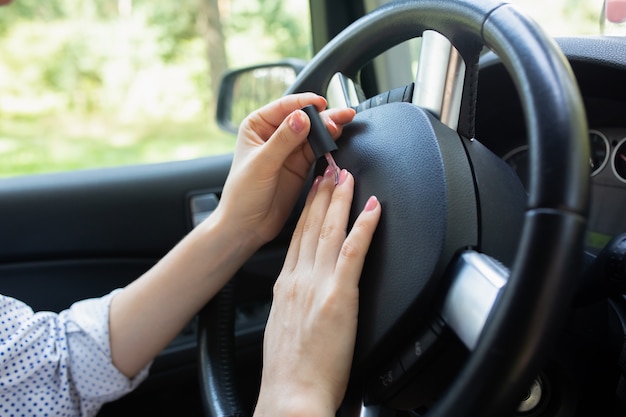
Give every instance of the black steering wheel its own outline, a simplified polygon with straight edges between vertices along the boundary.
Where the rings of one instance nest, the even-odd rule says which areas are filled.
[[[433,39],[446,38],[454,48],[443,52],[448,62],[434,78],[443,81],[443,103],[438,110],[421,105],[420,96],[428,102],[430,81],[406,87],[361,103],[360,111],[337,144],[336,161],[356,176],[354,207],[362,207],[369,194],[379,196],[384,212],[368,256],[361,281],[360,318],[349,394],[371,406],[382,404],[398,409],[420,407],[431,416],[476,416],[501,415],[514,409],[540,369],[566,315],[581,254],[588,207],[588,159],[586,119],[576,82],[561,51],[539,28],[510,5],[496,1],[452,0],[393,1],[355,22],[324,47],[302,71],[288,93],[310,91],[325,95],[333,74],[342,73],[341,79],[357,80],[360,70],[379,54],[405,40],[436,32]],[[497,53],[517,87],[527,127],[530,156],[530,186],[527,194],[509,167],[473,138],[479,55],[485,47]],[[218,297],[200,317],[200,357],[202,393],[208,413],[215,417],[244,414],[233,388],[232,355],[233,350],[232,305],[227,291]],[[438,69],[437,64],[424,60],[417,71]],[[430,35],[423,37],[422,50],[433,47]],[[346,103],[350,103],[354,94],[345,93]]]

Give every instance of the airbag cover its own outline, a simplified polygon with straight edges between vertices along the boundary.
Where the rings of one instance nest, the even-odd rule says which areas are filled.
[[[354,176],[356,181],[352,220],[359,214],[370,195],[376,195],[382,206],[382,216],[368,255],[361,280],[360,312],[355,367],[361,361],[369,361],[373,350],[380,350],[383,341],[391,336],[403,319],[419,320],[420,306],[426,306],[435,284],[431,277],[441,275],[441,269],[447,262],[442,256],[446,239],[448,205],[444,161],[433,122],[439,123],[424,110],[408,103],[393,103],[358,113],[353,122],[348,125],[338,143],[339,148],[335,156],[340,167],[348,169]]]

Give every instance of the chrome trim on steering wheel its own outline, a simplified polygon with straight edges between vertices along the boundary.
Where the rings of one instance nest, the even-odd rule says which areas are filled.
[[[506,285],[509,275],[508,269],[498,262],[486,255],[470,250],[461,254],[453,269],[453,282],[445,300],[441,316],[454,331],[460,339],[470,350],[474,349],[487,319],[501,291]]]
[[[443,123],[455,131],[458,126],[466,66],[461,56],[446,37],[433,30],[426,30],[422,36],[422,43],[416,77],[413,104],[426,109],[436,116]]]
[[[342,108],[355,107],[366,98],[360,96],[355,84],[350,78],[340,73],[336,73],[331,79],[328,86],[326,95],[328,102],[330,108]]]

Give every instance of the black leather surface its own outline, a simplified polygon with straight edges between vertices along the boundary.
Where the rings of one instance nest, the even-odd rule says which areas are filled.
[[[477,245],[477,227],[476,200],[468,162],[461,160],[449,161],[453,154],[465,158],[459,135],[444,126],[424,110],[407,103],[393,103],[359,113],[338,142],[339,150],[335,153],[338,164],[352,172],[357,182],[352,211],[352,219],[356,218],[370,195],[376,195],[383,207],[383,214],[361,280],[361,299],[360,320],[355,366],[360,369],[365,363],[372,365],[391,344],[385,343],[407,333],[407,320],[414,328],[430,307],[432,296],[445,267],[459,248]],[[458,220],[460,216],[467,216],[465,221],[458,222],[456,227],[451,227],[450,221]]]

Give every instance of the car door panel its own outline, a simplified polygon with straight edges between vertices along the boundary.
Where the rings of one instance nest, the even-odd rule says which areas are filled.
[[[232,157],[226,155],[203,158],[190,161],[30,176],[0,180],[0,293],[18,298],[32,306],[34,310],[60,311],[80,299],[99,296],[126,285],[147,270],[192,228],[191,196],[212,193],[219,197]],[[199,413],[200,408],[196,383],[195,354],[195,331],[193,321],[154,362],[149,378],[137,392],[115,404],[105,407],[100,415],[131,415],[138,410],[152,409],[152,415],[164,415],[172,410],[164,406],[168,403],[177,404],[167,393],[190,397],[183,409],[191,415]]]
[[[188,161],[28,176],[0,180],[0,293],[17,298],[31,305],[34,310],[61,311],[77,300],[104,295],[131,282],[148,269],[193,228],[195,216],[206,217],[206,207],[195,203],[199,199],[217,200],[220,196],[233,155],[221,155]],[[270,304],[272,283],[280,272],[292,230],[298,218],[294,213],[278,237],[253,255],[234,277],[237,304],[236,325],[238,367],[244,396],[253,402],[258,384],[262,347],[262,335]],[[121,400],[105,406],[99,415],[132,415],[140,410],[155,416],[166,415],[184,410],[186,415],[201,415],[201,405],[197,383],[195,318],[155,360],[148,379],[137,390]]]
[[[36,260],[82,259],[95,256],[99,258],[121,256],[127,258],[151,256],[161,256],[190,229],[189,194],[195,191],[213,188],[220,190],[224,182],[230,162],[230,156],[220,156],[189,161],[22,177],[0,181],[0,227],[3,237],[0,248],[0,263]]]

